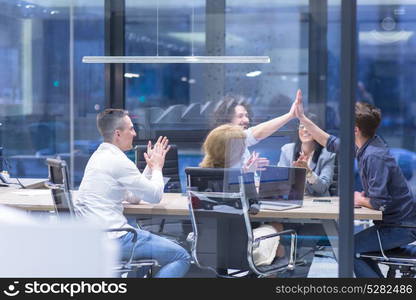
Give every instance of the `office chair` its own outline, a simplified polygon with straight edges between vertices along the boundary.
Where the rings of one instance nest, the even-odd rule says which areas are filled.
[[[395,248],[388,250],[383,250],[382,243],[379,233],[377,228],[377,234],[379,238],[379,245],[380,251],[369,252],[363,253],[357,253],[356,257],[360,259],[369,259],[373,260],[378,263],[386,265],[389,267],[386,278],[395,278],[397,269],[401,274],[401,278],[412,278],[416,276],[416,245],[412,244],[407,245]],[[374,225],[380,227],[389,227],[412,228],[416,229],[416,226],[406,225],[386,224]]]
[[[59,217],[59,215],[69,214],[71,218],[76,216],[76,211],[73,204],[69,180],[69,177],[67,165],[65,161],[57,159],[47,158],[46,163],[48,167],[48,181],[44,184],[50,189],[51,189],[53,201],[55,206],[55,211]],[[149,270],[148,277],[151,277],[151,267],[158,266],[158,261],[151,259],[147,259],[133,260],[134,247],[133,245],[129,257],[126,261],[122,261],[119,265],[115,267],[115,271],[121,274],[137,270],[139,268],[146,267],[150,267]],[[131,232],[133,235],[132,242],[134,246],[137,240],[137,232],[131,228],[125,228],[121,229],[108,229],[107,232]]]
[[[253,174],[241,174],[240,169],[200,168],[189,168],[185,169],[188,180],[188,202],[193,230],[193,235],[191,239],[192,245],[191,251],[193,259],[198,267],[212,271],[219,277],[231,278],[245,276],[264,277],[295,269],[296,245],[297,238],[295,230],[286,230],[254,239],[249,215],[257,213],[259,208],[256,202],[256,193]],[[253,258],[253,250],[259,246],[259,241],[286,234],[291,235],[291,244],[289,258],[279,258],[274,260],[271,265],[259,266],[255,265]],[[238,270],[228,274],[229,269]]]

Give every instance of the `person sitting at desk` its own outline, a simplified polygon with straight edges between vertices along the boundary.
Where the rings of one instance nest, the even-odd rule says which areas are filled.
[[[285,125],[290,121],[295,118],[294,111],[294,101],[289,112],[283,115],[261,123],[253,127],[249,127],[251,118],[251,111],[249,105],[244,100],[243,96],[233,95],[227,95],[222,99],[222,103],[216,110],[211,121],[212,129],[224,124],[230,124],[240,126],[246,135],[246,147],[243,156],[243,161],[247,162],[251,156],[250,151],[246,148],[253,146],[262,140],[268,137]],[[266,166],[270,163],[267,158],[258,157],[257,162],[258,167]]]
[[[387,250],[408,244],[416,240],[416,230],[411,228],[389,227],[377,227],[381,224],[416,225],[416,203],[399,166],[391,155],[387,146],[381,138],[375,134],[381,120],[381,110],[368,103],[357,102],[355,106],[355,125],[354,129],[357,161],[363,189],[361,192],[355,191],[354,200],[355,205],[383,211],[383,221],[375,221],[375,225],[357,233],[354,235],[356,253],[379,251],[379,238],[382,242],[383,250]],[[296,101],[296,115],[315,140],[332,152],[338,152],[340,148],[340,139],[327,133],[314,124],[304,113],[301,94],[298,94]],[[382,278],[383,276],[377,263],[369,259],[354,258],[354,270],[356,277]],[[377,228],[380,235],[377,234]]]
[[[148,151],[144,155],[147,165],[143,173],[138,170],[136,166],[123,152],[132,149],[132,143],[136,133],[127,111],[119,109],[107,109],[97,115],[97,127],[104,140],[88,161],[75,204],[78,215],[89,217],[93,217],[111,229],[135,228],[138,238],[135,245],[131,242],[133,235],[129,232],[111,232],[111,237],[116,238],[121,247],[123,256],[127,257],[134,246],[134,259],[155,259],[162,267],[154,277],[183,277],[190,267],[190,257],[186,250],[171,241],[148,232],[129,225],[126,218],[123,214],[123,200],[136,204],[143,200],[153,203],[161,202],[164,186],[162,171],[165,160],[165,155],[169,150],[168,139],[160,137],[153,148],[149,140]]]
[[[311,134],[307,130],[304,125],[300,123],[296,142],[282,145],[280,159],[278,163],[278,167],[290,167],[292,166],[305,168],[307,170],[306,181],[306,194],[313,196],[330,196],[329,192],[329,188],[332,182],[334,170],[335,154],[329,152],[313,139]],[[316,120],[316,116],[309,113],[308,118]]]
[[[242,168],[243,172],[255,172],[258,158],[258,154],[253,153],[246,163],[243,162],[243,155],[246,149],[246,134],[240,126],[229,124],[225,124],[213,129],[208,135],[203,144],[203,150],[205,155],[199,166],[205,168]],[[280,257],[284,256],[284,248],[279,245],[280,236],[261,241],[259,247],[255,248],[253,252],[254,263],[257,265],[270,265],[276,256]],[[283,226],[279,223],[271,223],[273,224],[261,225],[253,230],[253,235],[254,239],[259,237],[278,232],[283,231]]]

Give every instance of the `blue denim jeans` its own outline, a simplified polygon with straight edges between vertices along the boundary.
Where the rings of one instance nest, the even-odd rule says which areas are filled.
[[[383,250],[387,250],[408,244],[416,240],[416,232],[408,228],[388,227],[379,228],[380,237],[383,248]],[[373,226],[355,234],[355,253],[359,253],[375,251],[380,251],[379,243],[376,231],[378,226]],[[384,277],[377,263],[370,259],[359,259],[355,257],[354,260],[354,271],[357,278],[382,278]]]
[[[138,235],[133,257],[135,259],[155,259],[162,266],[158,273],[153,277],[166,278],[183,277],[187,272],[190,266],[190,256],[186,250],[177,244],[167,239],[143,230],[135,228]],[[133,245],[132,241],[133,233],[128,233],[118,239],[122,249],[122,259],[128,259]],[[144,274],[145,272],[139,270],[138,274]]]

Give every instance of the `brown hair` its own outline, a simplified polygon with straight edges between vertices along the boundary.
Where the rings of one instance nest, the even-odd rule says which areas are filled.
[[[355,124],[360,130],[363,136],[367,138],[370,138],[374,136],[379,125],[381,121],[381,110],[372,105],[368,103],[361,102],[357,102],[355,106]]]
[[[241,127],[236,125],[226,124],[214,129],[209,133],[202,147],[205,154],[203,160],[200,164],[200,167],[211,168],[227,168],[232,166],[241,160],[245,151],[246,147],[245,141],[246,135]]]
[[[121,109],[106,109],[97,115],[97,127],[100,133],[103,137],[105,142],[111,142],[113,138],[114,131],[118,129],[123,129],[122,119],[126,116],[128,116],[128,111]]]
[[[235,114],[235,107],[239,105],[243,107],[248,111],[249,118],[251,122],[251,115],[252,115],[250,107],[245,101],[244,97],[240,95],[229,94],[229,95],[224,96],[220,102],[223,102],[219,106],[214,112],[211,122],[211,128],[215,128],[221,125],[226,124],[231,122]]]

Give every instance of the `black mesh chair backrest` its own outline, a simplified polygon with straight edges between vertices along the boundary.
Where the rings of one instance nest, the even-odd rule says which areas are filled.
[[[240,193],[239,176],[243,176],[245,190],[255,192],[254,178],[253,174],[241,174],[239,169],[232,169],[198,168],[190,167],[185,169],[188,178],[189,204],[193,221],[193,228],[196,241],[192,250],[199,266],[216,270],[223,269],[239,269],[237,270],[249,269],[247,258],[248,240],[248,232],[244,218],[242,201],[247,201],[240,198]],[[235,197],[230,197],[233,192]],[[253,194],[250,198],[255,198]]]
[[[48,167],[48,182],[46,183],[47,187],[51,189],[54,203],[56,207],[56,211],[59,213],[67,213],[69,212],[72,216],[74,213],[74,207],[72,201],[70,190],[69,174],[66,162],[62,160],[49,158],[45,161]]]
[[[189,167],[184,170],[187,176],[187,186],[195,191],[206,192],[215,192],[236,193],[240,192],[239,176],[243,176],[244,190],[246,197],[250,202],[250,204],[257,202],[258,195],[254,183],[254,174],[250,173],[242,174],[240,169],[228,168],[211,168]]]
[[[178,158],[178,153],[176,145],[172,145],[166,156],[163,171],[163,176],[171,178],[165,187],[165,192],[178,193],[182,192],[180,181],[179,173]],[[136,151],[135,156],[136,164],[139,169],[142,173],[146,166],[146,162],[144,158],[144,154],[147,150],[147,145],[138,145]]]

